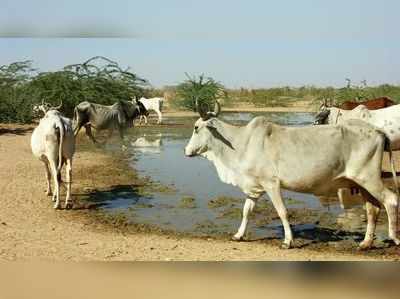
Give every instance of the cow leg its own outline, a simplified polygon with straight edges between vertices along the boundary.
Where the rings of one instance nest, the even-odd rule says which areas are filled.
[[[51,196],[52,195],[51,184],[51,173],[50,171],[48,162],[46,161],[45,163],[44,161],[46,173],[47,187],[46,194],[47,196]]]
[[[372,183],[364,184],[365,185],[359,184],[364,188],[380,203],[382,203],[386,210],[388,217],[388,232],[389,238],[393,240],[396,245],[400,245],[400,240],[397,236],[397,215],[398,199],[397,195],[387,188],[383,186],[382,180],[377,184],[373,184],[373,181],[370,182]]]
[[[375,205],[368,201],[366,201],[367,224],[367,227],[364,239],[359,245],[360,250],[361,249],[367,249],[371,247],[373,243],[373,240],[375,232],[376,224],[380,209],[380,207]]]
[[[279,180],[275,178],[275,180],[267,184],[266,184],[265,188],[280,218],[283,225],[284,231],[284,241],[281,248],[287,249],[291,248],[293,244],[293,236],[291,228],[288,219],[287,210],[285,206],[281,195],[280,184]]]
[[[58,209],[60,208],[60,204],[59,200],[60,196],[60,180],[57,169],[57,166],[54,160],[52,159],[50,159],[49,164],[50,164],[50,168],[52,173],[55,186],[55,191],[53,194],[53,201],[55,202],[54,207],[54,209]]]
[[[145,122],[146,126],[148,123],[148,117],[144,115],[143,115]]]
[[[371,247],[373,243],[373,239],[374,237],[377,219],[380,211],[381,204],[368,192],[365,189],[361,188],[360,190],[364,200],[366,200],[366,206],[365,204],[366,209],[367,219],[367,227],[364,239],[359,245],[359,249],[367,249]]]
[[[79,124],[78,123],[74,129],[73,130],[75,138],[76,137],[82,127],[83,126]]]
[[[119,134],[122,142],[124,139],[124,133],[125,129],[120,127],[119,130]]]
[[[237,232],[232,238],[232,240],[238,241],[243,240],[243,237],[247,230],[248,218],[250,214],[253,210],[255,206],[256,202],[256,199],[248,197],[245,202],[243,209],[243,212],[241,224]]]
[[[72,159],[67,159],[66,162],[66,168],[67,192],[66,197],[65,208],[68,209],[72,208],[72,202],[71,193],[72,175]]]
[[[387,188],[385,188],[384,193],[384,199],[383,204],[385,208],[388,215],[388,223],[389,237],[393,240],[396,245],[400,245],[400,240],[397,236],[397,228],[398,214],[397,216],[398,210],[398,196]]]
[[[340,205],[341,208],[344,209],[344,201],[346,189],[342,188],[340,188],[337,193]]]
[[[162,122],[162,115],[160,111],[159,110],[155,110],[158,116],[158,124],[161,124]]]
[[[91,126],[92,125],[89,124],[85,125],[85,131],[87,136],[91,139],[93,143],[97,143],[97,142],[94,137],[92,133]]]
[[[112,136],[114,132],[114,129],[109,129],[108,132],[108,134],[105,141],[104,140],[103,144],[106,144],[108,141]]]

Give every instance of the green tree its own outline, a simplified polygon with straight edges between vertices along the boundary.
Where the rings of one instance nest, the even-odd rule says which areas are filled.
[[[176,98],[178,106],[195,111],[196,111],[196,101],[198,101],[199,105],[209,105],[209,107],[213,107],[216,99],[222,96],[225,96],[225,91],[224,86],[210,77],[206,77],[202,74],[197,78],[193,76],[192,78],[186,73],[187,78],[184,82],[178,85],[176,89]]]
[[[58,71],[37,73],[31,66],[31,61],[18,62],[0,67],[0,122],[29,122],[33,119],[32,106],[43,100],[56,107],[62,100],[63,104],[62,111],[66,116],[72,117],[74,106],[83,101],[89,101],[104,104],[112,104],[119,100],[129,100],[133,96],[139,97],[145,95],[148,82],[129,70],[129,68],[123,69],[115,62],[100,56],[96,56],[80,64],[69,65]]]
[[[34,76],[36,70],[32,68],[32,62],[28,60],[29,61],[16,62],[6,65],[0,66],[0,122],[17,122],[24,123],[32,121],[32,105],[34,98],[32,97],[33,92],[29,87],[29,83]]]

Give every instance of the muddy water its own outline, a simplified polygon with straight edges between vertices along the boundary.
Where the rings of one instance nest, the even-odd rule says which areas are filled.
[[[197,118],[180,117],[178,118],[166,118],[163,126],[138,126],[128,135],[129,143],[127,150],[129,154],[129,163],[144,177],[150,177],[152,181],[160,183],[159,187],[146,189],[139,193],[132,193],[127,190],[116,190],[105,197],[102,209],[108,213],[120,213],[137,223],[153,224],[166,229],[204,236],[230,235],[236,232],[239,225],[245,195],[238,188],[222,183],[219,179],[215,169],[211,162],[201,157],[191,158],[184,157],[183,150],[191,135],[193,124]],[[284,191],[283,195],[289,211],[290,218],[296,237],[311,241],[335,242],[346,240],[351,242],[358,241],[365,230],[365,213],[360,202],[346,203],[346,209],[341,208],[337,199],[321,199],[309,194]],[[281,238],[283,233],[280,220],[266,195],[260,200],[250,223],[247,237],[252,239],[267,238]],[[226,113],[221,115],[222,120],[235,124],[244,124],[257,115],[263,115],[275,123],[301,126],[310,124],[313,120],[313,115],[308,113]],[[380,223],[378,227],[378,242],[386,239],[385,213],[381,213]],[[109,145],[108,150],[116,150],[115,146]]]

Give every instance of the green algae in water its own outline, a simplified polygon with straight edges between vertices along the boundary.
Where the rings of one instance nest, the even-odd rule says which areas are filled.
[[[240,200],[240,199],[232,197],[226,196],[219,196],[214,199],[210,200],[208,203],[208,207],[212,209],[215,209],[228,206],[234,206],[234,204],[239,202]]]
[[[229,208],[231,209],[226,209],[222,211],[218,218],[225,218],[233,220],[236,219],[241,219],[242,215],[242,210],[239,208]]]
[[[187,196],[183,196],[185,197],[182,197],[178,206],[180,208],[196,208],[195,199],[195,198]]]

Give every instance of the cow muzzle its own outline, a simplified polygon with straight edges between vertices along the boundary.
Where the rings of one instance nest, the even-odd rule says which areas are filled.
[[[193,157],[197,155],[196,154],[195,152],[191,150],[186,147],[184,150],[185,156],[189,157]]]

